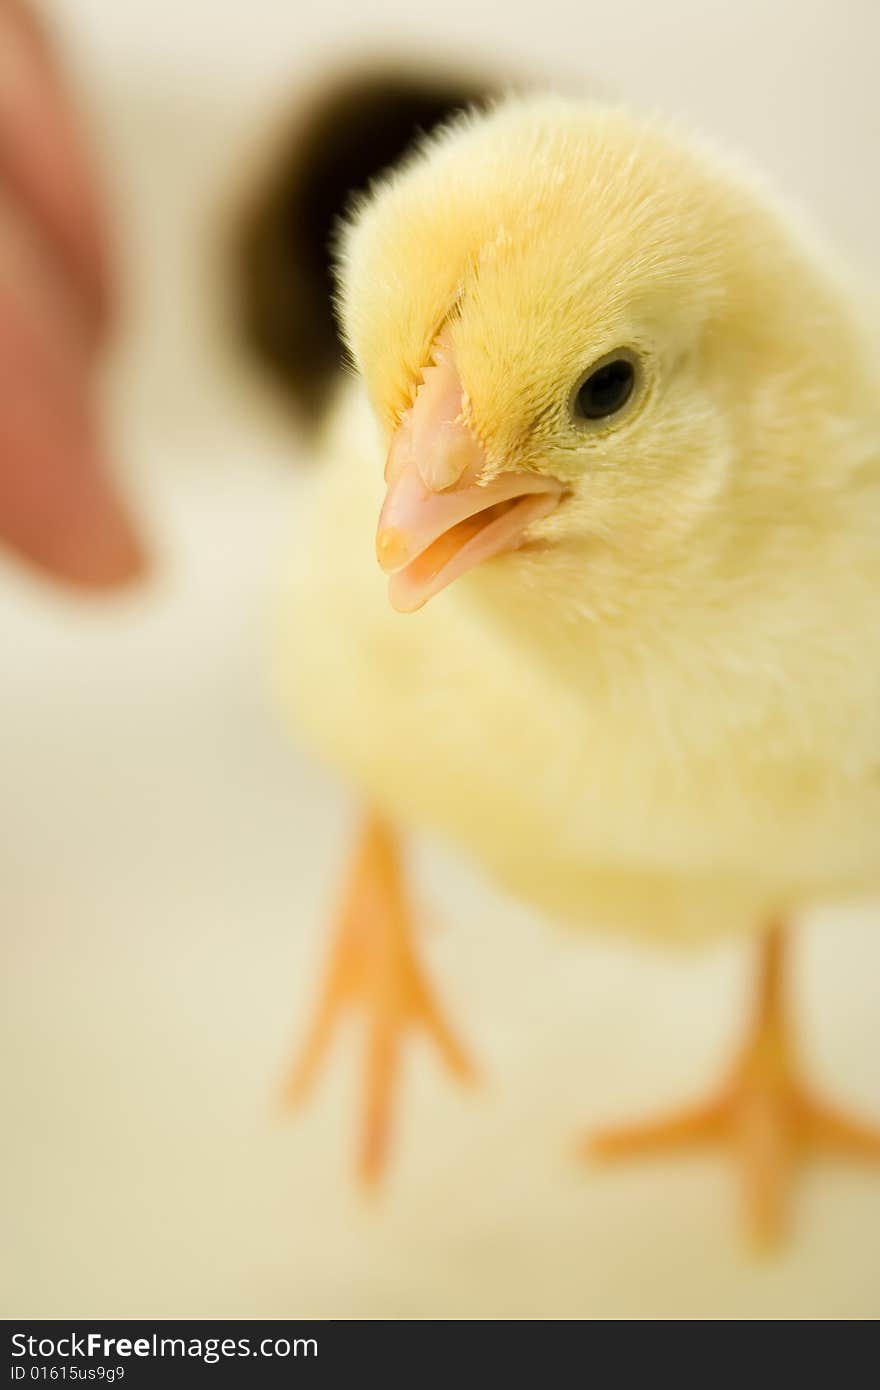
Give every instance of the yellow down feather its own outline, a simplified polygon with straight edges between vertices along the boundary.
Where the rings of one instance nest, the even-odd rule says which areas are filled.
[[[299,730],[368,798],[405,826],[428,826],[459,846],[507,888],[549,915],[578,924],[687,937],[765,926],[768,914],[880,887],[880,355],[857,290],[785,207],[731,161],[678,131],[620,110],[533,97],[457,123],[430,142],[358,207],[342,239],[340,307],[358,378],[343,385],[322,441],[323,466],[296,531],[291,579],[282,607],[280,693]],[[411,400],[440,324],[451,321],[470,423],[485,445],[491,473],[522,467],[564,478],[572,494],[560,509],[532,527],[531,544],[462,578],[413,616],[393,612],[372,550],[388,436]],[[638,405],[617,428],[575,432],[567,413],[570,384],[590,363],[621,346],[638,353],[643,375]]]

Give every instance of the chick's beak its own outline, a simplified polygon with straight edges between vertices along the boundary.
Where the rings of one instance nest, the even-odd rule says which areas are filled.
[[[494,556],[521,545],[528,525],[556,508],[563,488],[555,480],[520,471],[507,473],[484,485],[478,482],[486,462],[484,449],[462,418],[463,392],[448,342],[441,338],[434,351],[434,364],[423,371],[424,383],[392,439],[385,474],[388,490],[379,520],[376,547],[380,567],[390,575],[389,600],[399,612],[415,611],[462,574]]]

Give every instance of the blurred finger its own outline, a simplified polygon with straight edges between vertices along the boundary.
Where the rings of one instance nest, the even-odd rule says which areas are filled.
[[[84,299],[95,330],[106,322],[111,298],[109,257],[93,179],[79,136],[75,115],[57,70],[49,44],[30,11],[18,0],[0,0],[0,186],[18,199],[67,268]]]
[[[90,364],[85,347],[87,332],[82,303],[41,245],[33,241],[16,208],[0,204],[0,540],[44,570],[75,584],[101,587],[121,584],[136,577],[145,568],[141,549],[105,467],[94,421]]]

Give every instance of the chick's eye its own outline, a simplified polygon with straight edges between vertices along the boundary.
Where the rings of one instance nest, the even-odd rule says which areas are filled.
[[[573,404],[573,413],[578,419],[599,420],[613,415],[622,410],[631,397],[635,383],[635,370],[632,362],[623,357],[616,357],[592,371],[583,381],[576,392]]]

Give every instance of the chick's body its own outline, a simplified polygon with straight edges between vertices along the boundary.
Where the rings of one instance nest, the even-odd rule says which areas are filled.
[[[567,922],[686,938],[764,926],[770,914],[880,886],[880,360],[841,277],[762,194],[683,140],[622,114],[551,101],[515,103],[438,141],[359,215],[348,243],[342,302],[353,352],[366,381],[344,385],[324,437],[325,464],[298,532],[296,566],[284,615],[282,692],[298,724],[370,800],[401,824],[430,826],[478,860],[500,883],[544,912]],[[488,475],[508,461],[570,481],[574,499],[532,529],[525,547],[463,577],[414,617],[391,611],[373,549],[387,438],[409,406],[439,324],[460,314],[460,367],[475,425],[487,437]],[[587,465],[560,436],[534,380],[576,370],[621,340],[636,344],[655,376],[618,457],[604,434],[587,440]],[[519,422],[503,407],[505,389],[524,402]],[[536,322],[531,305],[555,303],[549,322]],[[581,307],[590,342],[578,339]]]
[[[428,826],[478,860],[499,883],[540,910],[571,923],[683,937],[764,926],[769,912],[878,885],[880,857],[880,736],[880,666],[877,649],[843,619],[876,610],[880,565],[866,538],[859,563],[848,540],[837,556],[802,572],[807,586],[775,577],[762,602],[746,592],[741,611],[704,594],[683,623],[661,591],[633,627],[622,625],[609,652],[585,641],[582,680],[567,680],[565,666],[537,660],[526,594],[511,626],[493,621],[490,596],[474,592],[490,574],[470,576],[412,618],[391,611],[374,555],[373,525],[381,498],[382,447],[362,388],[352,383],[342,393],[325,440],[326,454],[300,527],[296,558],[284,619],[282,691],[299,727],[363,795],[403,826]],[[730,668],[721,674],[711,663],[719,651]],[[865,520],[854,508],[854,531]]]

